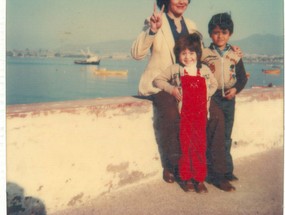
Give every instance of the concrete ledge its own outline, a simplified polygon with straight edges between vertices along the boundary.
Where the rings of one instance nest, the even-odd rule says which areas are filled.
[[[75,207],[97,196],[152,177],[158,173],[160,165],[152,124],[152,106],[150,101],[131,97],[121,97],[119,98],[99,99],[78,101],[58,102],[39,104],[17,105],[7,107],[7,181],[17,184],[25,190],[25,195],[39,198],[45,203],[48,212],[70,207]]]
[[[248,89],[244,89],[237,97],[238,101],[246,101],[248,102],[256,100],[257,101],[263,101],[275,99],[283,99],[284,95],[284,91],[283,87],[274,87],[270,88],[260,88]]]
[[[90,200],[107,193],[156,178],[161,178],[161,166],[153,129],[153,110],[151,101],[130,97],[113,98],[34,104],[7,106],[7,181],[16,184],[22,188],[25,196],[31,196],[41,200],[45,206],[48,213],[60,210],[82,206]],[[238,96],[233,138],[235,142],[233,149],[233,157],[235,158],[266,150],[273,147],[283,145],[283,124],[281,120],[283,113],[283,88],[277,88],[263,89],[245,90]]]
[[[36,116],[47,115],[55,113],[62,113],[79,114],[83,111],[85,111],[89,114],[94,114],[97,116],[105,116],[106,112],[112,110],[116,110],[122,114],[128,114],[131,112],[136,112],[138,113],[143,112],[147,112],[151,107],[151,102],[145,99],[140,99],[133,97],[113,97],[115,98],[96,99],[69,101],[57,102],[41,103],[29,104],[13,105],[7,106],[7,118],[19,117],[24,118],[28,116]]]

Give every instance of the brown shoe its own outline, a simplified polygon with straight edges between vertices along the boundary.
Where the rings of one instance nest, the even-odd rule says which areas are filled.
[[[203,182],[199,182],[196,186],[196,189],[197,193],[208,193],[208,191],[206,187]]]
[[[181,181],[180,185],[182,189],[186,192],[195,192],[195,187],[191,180],[187,180],[189,181]]]
[[[240,180],[233,174],[229,175],[226,175],[225,178],[229,181],[235,181]]]
[[[235,191],[235,187],[228,182],[230,181],[223,179],[225,180],[222,180],[218,183],[214,184],[215,186],[224,191],[229,192]]]
[[[163,171],[163,178],[165,182],[170,183],[174,183],[175,179],[174,174],[169,171],[165,169]]]

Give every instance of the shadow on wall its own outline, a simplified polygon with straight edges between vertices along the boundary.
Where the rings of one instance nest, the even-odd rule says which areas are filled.
[[[7,200],[7,215],[46,215],[46,211],[45,206],[41,200],[33,197],[28,196],[24,197],[24,189],[18,185],[14,183],[10,182],[7,182],[6,188]]]

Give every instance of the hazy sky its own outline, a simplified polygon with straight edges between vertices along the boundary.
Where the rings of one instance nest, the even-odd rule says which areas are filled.
[[[81,44],[123,39],[134,39],[140,31],[143,25],[144,19],[152,14],[153,8],[154,0],[47,0],[6,0],[6,6],[7,8],[6,13],[7,49],[16,48],[22,49],[27,48],[57,48],[66,44]],[[222,12],[231,12],[235,25],[234,34],[232,40],[241,39],[256,33],[264,34],[269,33],[276,35],[283,35],[283,0],[192,0],[184,16],[196,22],[198,29],[203,33],[204,37],[208,37],[207,30],[207,24],[212,15]]]

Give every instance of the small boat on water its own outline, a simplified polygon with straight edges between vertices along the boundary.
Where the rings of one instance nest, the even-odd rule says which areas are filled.
[[[274,68],[270,69],[263,69],[262,72],[266,74],[268,74],[279,75],[280,73],[280,68]]]
[[[269,88],[275,87],[276,86],[271,83],[267,84],[269,85],[254,85],[253,84],[252,89],[256,89]]]
[[[83,60],[75,60],[74,63],[77,64],[92,65],[98,65],[100,64],[100,60],[99,56],[98,56],[90,51],[88,47],[87,52],[87,53],[82,50],[81,49],[82,54],[87,58]]]
[[[128,74],[128,70],[108,70],[104,68],[99,68],[101,69],[94,70],[94,72],[96,75],[107,76],[127,76]]]
[[[91,57],[90,57],[84,60],[75,60],[74,63],[77,64],[92,65],[99,65],[100,63],[100,59],[97,57],[93,57],[95,56]]]

